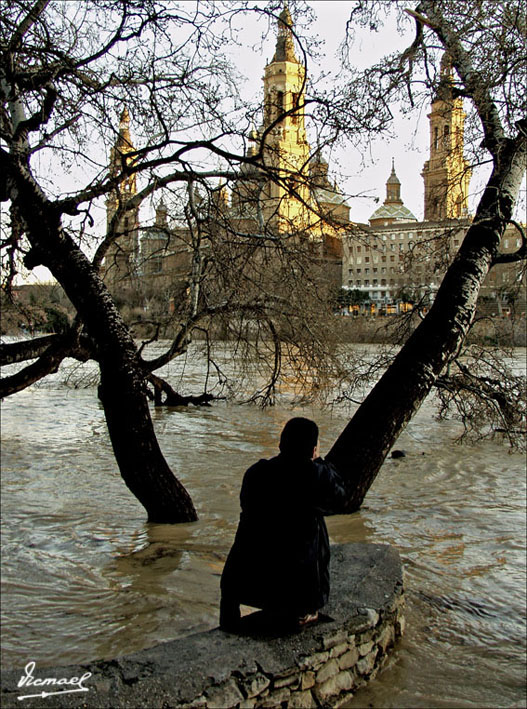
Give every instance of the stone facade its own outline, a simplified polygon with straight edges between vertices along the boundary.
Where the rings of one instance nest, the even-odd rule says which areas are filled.
[[[444,54],[441,63],[441,78],[437,93],[432,102],[431,112],[428,116],[430,131],[430,158],[424,165],[422,174],[424,181],[425,194],[424,203],[424,220],[429,221],[462,218],[468,216],[468,199],[471,170],[464,156],[464,129],[465,115],[462,98],[455,98],[453,92],[454,80],[452,67],[448,55]]]
[[[202,194],[195,190],[193,201],[201,220],[201,229],[215,244],[256,234],[270,236],[274,239],[299,238],[310,244],[314,260],[326,265],[327,280],[337,287],[341,286],[341,239],[349,222],[349,206],[336,184],[329,179],[327,161],[308,143],[304,115],[306,75],[305,68],[295,54],[291,17],[286,6],[278,19],[278,33],[275,54],[265,68],[263,83],[262,124],[247,136],[249,144],[237,177],[228,187],[201,184]],[[125,296],[133,289],[142,295],[145,303],[151,294],[175,296],[180,288],[188,285],[191,259],[196,247],[189,224],[183,217],[182,203],[178,214],[169,214],[163,200],[157,206],[155,224],[142,224],[139,213],[140,204],[133,200],[133,208],[124,209],[137,192],[135,176],[121,181],[107,202],[107,223],[120,238],[110,246],[104,261],[103,274],[108,285]],[[125,108],[110,156],[109,173],[115,177],[133,158],[127,156],[136,150],[130,132],[130,118]],[[250,161],[259,153],[259,161]]]
[[[342,279],[344,289],[360,291],[368,300],[367,309],[373,313],[393,314],[405,311],[406,299],[417,301],[427,293],[429,302],[433,300],[447,269],[459,248],[470,225],[470,219],[452,219],[440,221],[394,221],[381,226],[357,225],[351,234],[343,240]],[[526,276],[517,262],[494,265],[483,284],[480,293],[480,301],[491,301],[494,305],[493,314],[506,314],[507,306],[506,295],[512,289],[517,288],[521,294],[519,301],[525,315],[525,298]],[[509,225],[506,229],[501,246],[501,253],[512,254],[521,247],[522,238],[515,226]]]

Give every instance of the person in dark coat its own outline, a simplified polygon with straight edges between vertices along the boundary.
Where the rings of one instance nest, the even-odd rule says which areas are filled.
[[[262,459],[248,469],[245,474],[240,495],[241,513],[235,540],[226,562],[221,581],[220,628],[236,632],[240,621],[240,604],[262,609],[278,618],[303,624],[317,619],[319,609],[325,605],[329,596],[329,539],[323,515],[338,512],[346,500],[344,485],[337,471],[332,464],[318,457],[318,428],[316,423],[305,418],[294,418],[287,422],[281,434],[279,455],[268,460]]]

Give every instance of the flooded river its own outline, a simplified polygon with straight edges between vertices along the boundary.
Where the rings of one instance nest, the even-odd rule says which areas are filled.
[[[239,487],[245,469],[258,458],[274,455],[280,428],[291,415],[302,413],[319,421],[323,451],[327,451],[347,420],[346,412],[278,406],[268,410],[219,402],[209,409],[161,410],[152,412],[160,443],[169,464],[191,493],[201,518],[197,523],[177,526],[145,524],[145,511],[125,487],[116,468],[95,388],[74,389],[64,384],[64,372],[3,402],[2,422],[2,627],[2,665],[22,669],[31,659],[39,666],[107,658],[217,625],[220,573],[237,525]],[[407,458],[386,461],[359,514],[327,519],[333,542],[364,541],[394,544],[404,561],[407,596],[407,632],[385,673],[350,700],[349,707],[525,707],[525,494],[525,458],[494,442],[462,447],[451,443],[459,424],[435,421],[432,405],[426,403],[396,445],[407,450]],[[187,372],[191,382],[200,372]]]

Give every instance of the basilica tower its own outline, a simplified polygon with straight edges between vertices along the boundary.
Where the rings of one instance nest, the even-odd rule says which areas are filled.
[[[110,248],[105,258],[104,269],[107,280],[115,283],[129,277],[133,274],[138,253],[138,230],[139,206],[127,210],[120,218],[116,228],[119,235],[117,240]],[[135,151],[130,134],[130,117],[126,106],[121,115],[118,134],[116,141],[110,152],[109,175],[116,178],[134,159],[129,155]],[[125,176],[117,185],[106,201],[107,219],[107,229],[111,226],[114,216],[137,191],[135,172]]]
[[[422,173],[425,191],[424,202],[424,219],[428,221],[436,221],[444,219],[458,219],[468,215],[468,194],[471,171],[464,157],[464,128],[465,114],[462,99],[453,97],[453,70],[447,54],[442,57],[440,82],[436,95],[432,101],[431,112],[428,116],[430,128],[430,159],[425,163]]]
[[[304,110],[305,68],[299,61],[295,53],[292,28],[293,24],[287,3],[278,18],[278,33],[275,53],[272,60],[266,67],[263,81],[264,85],[264,115],[260,133],[265,136],[264,158],[267,165],[275,169],[282,183],[269,182],[264,199],[264,216],[276,220],[279,230],[288,230],[292,228],[306,228],[310,221],[309,211],[306,207],[310,200],[308,184],[310,149],[306,137]],[[280,115],[290,112],[279,120]]]

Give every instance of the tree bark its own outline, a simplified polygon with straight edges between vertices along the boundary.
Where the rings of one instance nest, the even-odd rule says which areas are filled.
[[[64,358],[68,355],[69,346],[59,340],[51,344],[41,355],[37,360],[14,374],[0,379],[0,399],[18,392],[33,384],[51,373],[56,372]]]
[[[147,402],[144,374],[136,346],[107,289],[93,266],[61,226],[61,215],[38,188],[27,167],[10,156],[3,162],[8,163],[7,182],[10,196],[25,223],[27,236],[32,248],[26,259],[28,267],[40,264],[46,266],[61,285],[82,319],[95,346],[101,374],[100,395],[116,460],[125,483],[146,509],[149,522],[167,523],[195,521],[197,516],[189,494],[172,473],[163,456],[156,438]]]
[[[3,366],[40,357],[52,344],[56,343],[60,336],[55,334],[51,334],[33,339],[10,343],[0,343],[0,365]]]
[[[446,273],[431,309],[400,351],[394,361],[363,402],[326,457],[337,466],[345,480],[349,494],[346,511],[350,513],[359,509],[368,490],[375,479],[390,449],[429,393],[437,377],[458,352],[474,317],[479,290],[489,270],[496,261],[501,238],[510,219],[521,181],[525,164],[526,138],[521,133],[516,141],[506,140],[495,163],[494,170],[481,199],[473,222],[454,261]]]
[[[190,404],[197,406],[210,406],[210,402],[217,398],[210,394],[206,393],[195,395],[183,396],[178,393],[163,379],[151,373],[148,377],[153,386],[154,390],[153,399],[156,407],[165,406],[187,406]]]

